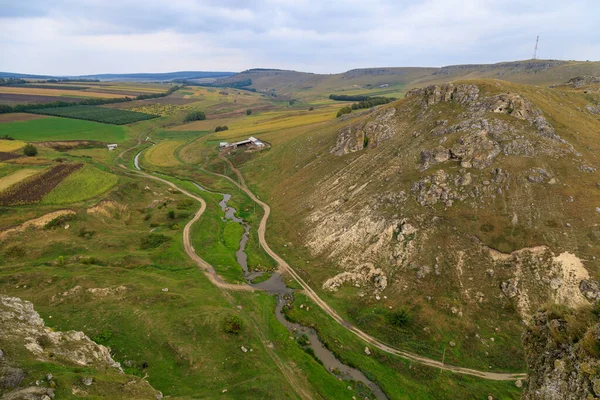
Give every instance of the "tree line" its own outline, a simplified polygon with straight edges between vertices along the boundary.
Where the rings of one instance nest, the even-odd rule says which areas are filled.
[[[358,101],[357,103],[353,103],[351,106],[346,106],[339,110],[337,114],[338,119],[343,115],[351,113],[354,110],[371,108],[380,105],[387,104],[391,102],[396,100],[396,98],[388,97],[373,97],[357,95],[355,96],[339,95],[335,95],[331,94],[329,98],[334,100],[343,101]]]
[[[103,98],[92,98],[84,99],[78,102],[68,102],[60,101],[38,104],[19,104],[12,106],[0,104],[0,114],[20,112],[26,112],[30,110],[36,110],[49,108],[66,107],[70,107],[80,105],[84,105],[93,106],[126,102],[137,100],[142,100],[165,97],[182,88],[184,86],[173,86],[163,93],[147,94],[141,94],[135,97]]]

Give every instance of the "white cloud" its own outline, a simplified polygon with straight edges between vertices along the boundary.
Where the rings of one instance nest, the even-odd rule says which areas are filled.
[[[145,72],[175,70],[240,70],[257,66],[301,69],[316,72],[337,72],[357,67],[376,66],[438,66],[456,63],[490,62],[530,58],[537,33],[541,34],[540,55],[547,58],[600,59],[600,39],[593,15],[600,15],[600,4],[587,0],[575,0],[568,3],[556,0],[522,2],[515,0],[494,1],[486,0],[348,0],[344,1],[230,0],[122,0],[115,2],[100,0],[59,0],[8,2],[4,4],[0,1],[0,70],[52,74],[80,74],[100,72]]]

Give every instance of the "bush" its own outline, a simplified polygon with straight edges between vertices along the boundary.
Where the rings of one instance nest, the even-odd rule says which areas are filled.
[[[204,112],[200,111],[194,111],[189,113],[188,113],[184,120],[184,122],[188,122],[201,120],[205,120],[206,118],[206,116]]]
[[[243,320],[237,315],[231,315],[225,318],[223,329],[225,333],[237,335],[243,331],[244,325]]]
[[[25,155],[29,157],[36,156],[38,153],[38,151],[36,147],[31,144],[27,144],[24,148],[23,151],[24,155]]]
[[[169,237],[161,234],[151,233],[141,239],[140,245],[140,249],[145,250],[152,249],[156,248],[165,243],[170,241]]]
[[[350,107],[346,106],[339,110],[336,117],[338,118],[342,116],[343,115],[348,114],[352,112],[352,109]]]
[[[247,109],[246,111],[246,115],[251,115],[252,113],[252,109]]]
[[[78,237],[88,239],[92,238],[95,235],[96,231],[87,229],[85,227],[81,227],[79,230]]]
[[[175,219],[176,215],[174,210],[170,210],[169,212],[168,210],[168,218],[171,219]]]
[[[399,309],[401,310],[389,314],[388,317],[389,322],[394,326],[399,327],[405,327],[411,322],[412,318],[409,312],[405,309]]]
[[[218,126],[215,128],[215,132],[225,131],[229,129],[227,126]]]
[[[313,111],[314,109],[315,108],[311,106],[309,109],[309,111]]]
[[[194,201],[191,199],[184,199],[179,201],[178,200],[176,208],[179,210],[189,209],[190,208],[194,205]]]

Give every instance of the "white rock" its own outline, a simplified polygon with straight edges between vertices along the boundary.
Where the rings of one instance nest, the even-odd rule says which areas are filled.
[[[243,346],[241,346],[241,348],[242,352],[247,353],[248,351],[248,349]]]
[[[162,290],[163,292],[167,292],[170,290],[167,288],[163,288]]]
[[[367,347],[365,347],[364,351],[366,355],[371,355],[370,349]]]

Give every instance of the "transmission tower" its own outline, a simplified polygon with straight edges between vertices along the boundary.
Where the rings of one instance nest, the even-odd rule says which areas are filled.
[[[536,60],[537,58],[537,53],[539,38],[539,34],[536,38],[536,42],[533,55],[533,60]]]

